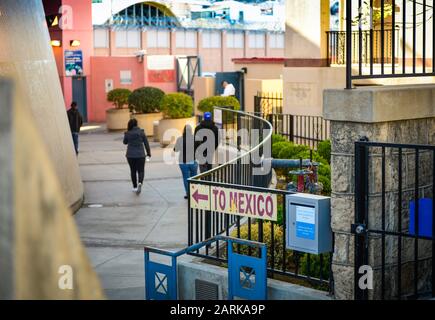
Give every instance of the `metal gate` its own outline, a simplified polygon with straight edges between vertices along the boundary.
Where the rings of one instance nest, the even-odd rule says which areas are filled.
[[[433,204],[435,180],[435,145],[394,144],[360,141],[355,143],[355,222],[352,226],[352,232],[355,236],[355,275],[354,284],[355,299],[423,299],[435,296],[435,264],[433,260],[435,253],[435,208]]]
[[[200,57],[196,56],[180,56],[176,58],[177,76],[177,91],[185,93],[193,97],[194,95],[194,87],[193,83],[196,76],[201,76],[201,61]]]

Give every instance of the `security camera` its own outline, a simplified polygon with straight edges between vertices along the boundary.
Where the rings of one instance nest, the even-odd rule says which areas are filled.
[[[144,57],[146,54],[147,53],[146,50],[142,50],[135,52],[135,54],[136,58],[137,56],[138,62],[142,63],[144,59]]]

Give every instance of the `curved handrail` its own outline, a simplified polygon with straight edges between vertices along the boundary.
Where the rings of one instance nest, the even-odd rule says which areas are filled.
[[[188,179],[190,181],[198,180],[213,173],[218,171],[223,168],[234,163],[236,163],[244,157],[255,152],[263,146],[264,146],[267,141],[270,140],[273,134],[273,128],[271,123],[267,120],[263,118],[246,112],[224,108],[219,107],[215,107],[215,109],[221,110],[225,112],[231,112],[246,116],[248,116],[263,122],[267,124],[270,130],[269,134],[256,146],[250,150],[225,163],[218,166],[210,170]]]

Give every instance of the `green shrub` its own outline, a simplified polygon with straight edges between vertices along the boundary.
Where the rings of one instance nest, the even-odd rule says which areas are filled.
[[[301,153],[307,150],[309,154],[309,150],[308,146],[291,144],[289,145],[282,148],[278,155],[279,160],[280,159],[299,159]]]
[[[299,259],[300,263],[301,272],[306,275],[317,278],[320,278],[322,272],[322,279],[329,279],[329,274],[330,268],[328,255],[323,255],[322,269],[321,271],[320,264],[320,255],[315,255],[301,254]],[[308,259],[309,261],[309,268],[308,265]],[[308,257],[309,256],[309,260]]]
[[[276,159],[278,159],[278,156],[281,150],[286,147],[294,145],[290,142],[286,141],[278,141],[280,142],[273,143],[272,146],[272,157]]]
[[[230,107],[231,109],[238,110],[240,109],[240,104],[238,100],[234,97],[233,97],[212,96],[212,97],[205,98],[200,101],[198,105],[198,109],[202,112],[213,112],[215,106],[216,107]]]
[[[117,109],[122,109],[124,106],[128,104],[129,98],[131,94],[131,91],[127,89],[117,88],[119,89],[114,89],[107,93],[107,101],[112,102]]]
[[[322,194],[326,196],[330,196],[331,194],[331,178],[326,176],[320,175],[318,177],[318,181],[323,184],[323,189]]]
[[[163,91],[157,88],[151,87],[145,87],[134,90],[131,94],[128,101],[130,110],[139,113],[152,113],[159,112],[162,100],[165,95]]]
[[[318,146],[317,150],[320,155],[321,156],[328,161],[329,164],[331,160],[331,141],[329,140],[324,140],[318,144]]]
[[[189,95],[182,93],[172,93],[164,96],[161,103],[161,109],[163,112],[165,118],[174,119],[187,118],[192,117],[193,111],[193,103],[192,99]]]
[[[273,134],[272,137],[272,146],[275,143],[279,142],[283,142],[287,141],[287,139],[281,135],[277,134]]]

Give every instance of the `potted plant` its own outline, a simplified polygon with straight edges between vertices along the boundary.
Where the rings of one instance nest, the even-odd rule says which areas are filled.
[[[153,125],[154,121],[159,121],[164,117],[160,111],[161,102],[165,94],[163,91],[158,88],[152,87],[143,87],[133,91],[129,98],[129,108],[133,113],[133,117],[137,119],[138,122],[138,126],[145,130],[145,133],[149,136],[153,136]]]
[[[196,125],[196,118],[192,116],[193,114],[193,103],[192,99],[189,95],[182,93],[172,93],[164,96],[162,100],[161,107],[164,117],[160,122],[158,132],[159,136],[159,140],[162,146],[166,146],[172,143],[181,135],[186,124],[190,124],[193,129]]]
[[[110,91],[107,95],[107,100],[113,103],[114,107],[110,109],[106,110],[106,121],[108,130],[123,130],[127,128],[127,125],[130,118],[130,113],[129,109],[124,107],[128,104],[128,101],[131,91],[127,89],[118,88]]]

